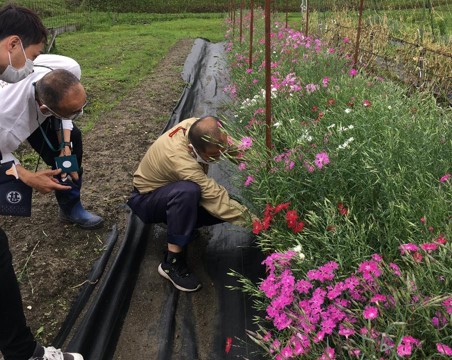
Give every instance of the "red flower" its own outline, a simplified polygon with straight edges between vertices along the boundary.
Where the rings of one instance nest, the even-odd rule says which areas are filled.
[[[320,121],[320,120],[324,115],[324,113],[323,112],[319,112],[319,113],[316,119],[314,120],[316,121]]]
[[[303,221],[299,221],[301,222],[295,223],[297,224],[293,227],[292,228],[293,233],[297,233],[302,231],[304,229],[305,223]]]
[[[368,100],[364,100],[363,102],[363,106],[366,107],[370,107],[371,106],[371,102]]]
[[[414,260],[419,263],[422,262],[423,258],[422,254],[420,252],[416,252],[412,255]]]
[[[336,101],[336,100],[331,98],[327,100],[327,105],[334,105]]]
[[[341,215],[342,215],[346,216],[348,213],[348,208],[345,207],[342,203],[338,203],[338,209]]]
[[[326,228],[327,231],[331,232],[335,232],[336,228],[334,225],[328,225]]]
[[[257,219],[253,221],[253,228],[252,232],[257,235],[264,230],[268,229],[274,216],[279,212],[286,210],[285,218],[288,227],[295,233],[301,232],[303,229],[305,224],[302,221],[298,222],[298,215],[296,210],[288,210],[290,203],[291,202],[279,203],[275,208],[268,203],[264,211],[264,216],[263,220]]]
[[[271,216],[268,216],[264,217],[262,224],[264,230],[267,230],[269,228],[271,220],[272,220],[272,217]]]
[[[267,204],[265,209],[264,212],[264,216],[273,216],[275,212],[275,208],[273,207],[269,204]]]
[[[258,234],[263,230],[263,224],[259,221],[261,220],[254,220],[253,223],[253,228],[252,232],[257,235]]]
[[[298,219],[298,215],[296,210],[288,210],[286,213],[286,218],[287,222],[292,221],[296,221]]]
[[[227,337],[225,347],[225,352],[228,354],[230,352],[232,345],[232,339],[231,337]]]
[[[290,204],[290,202],[285,202],[287,203],[282,203],[277,205],[275,208],[275,214],[281,211],[282,210],[288,209],[288,208]]]
[[[314,112],[318,111],[318,106],[316,106],[314,105],[311,109],[312,112]]]
[[[447,240],[443,234],[441,234],[433,241],[439,244],[444,244],[448,241]]]
[[[297,222],[296,220],[288,220],[287,223],[287,227],[291,229],[292,229],[296,226]]]

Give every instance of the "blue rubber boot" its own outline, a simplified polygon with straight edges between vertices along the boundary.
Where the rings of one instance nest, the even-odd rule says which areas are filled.
[[[60,208],[59,215],[61,222],[76,224],[83,229],[96,229],[101,227],[104,221],[103,218],[86,210],[81,203],[80,198],[80,190],[82,182],[81,175],[79,179],[67,183],[72,186],[71,190],[61,191],[54,191]]]

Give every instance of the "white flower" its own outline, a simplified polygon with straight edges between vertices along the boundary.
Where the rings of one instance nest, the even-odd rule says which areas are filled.
[[[281,122],[277,122],[272,125],[277,128],[281,126],[283,124]]]
[[[389,105],[387,108],[390,110],[392,109],[392,106]]]
[[[302,136],[297,139],[297,143],[300,144],[302,144],[306,142],[311,142],[313,139],[313,137],[309,134],[307,130],[304,129],[303,132]]]
[[[277,90],[278,92],[277,88],[272,87],[271,90],[271,98],[273,98],[273,99],[277,97]]]
[[[329,129],[336,127],[335,126],[335,124],[332,124],[327,127]]]
[[[289,122],[291,123],[296,120],[293,118],[292,118],[288,120],[290,121]]]
[[[296,245],[298,246],[295,246],[292,250],[296,252],[301,252],[302,249],[301,245]]]
[[[345,112],[348,113],[352,112],[352,109],[348,108],[347,109],[346,107]]]
[[[355,127],[352,125],[347,126],[349,127],[342,127],[342,126],[338,128],[339,133],[340,132],[343,132],[349,130],[351,130]]]
[[[304,260],[305,259],[305,255],[306,254],[302,253],[302,249],[301,245],[296,245],[298,246],[295,246],[292,250],[298,253],[298,255],[300,259],[300,260]]]
[[[350,138],[346,140],[343,144],[338,146],[338,149],[344,149],[348,147],[350,143],[354,141],[354,139],[355,138],[351,137]]]

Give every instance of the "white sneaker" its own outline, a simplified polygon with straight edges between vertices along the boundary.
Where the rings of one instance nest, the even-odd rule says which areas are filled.
[[[36,348],[34,355],[28,360],[84,360],[81,354],[75,353],[67,353],[63,352],[59,349],[52,347],[42,347],[40,346]]]

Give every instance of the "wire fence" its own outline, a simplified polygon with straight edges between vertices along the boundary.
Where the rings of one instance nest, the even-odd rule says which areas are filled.
[[[314,35],[336,47],[340,44],[348,53],[353,54],[356,67],[364,68],[368,71],[405,83],[414,89],[432,91],[439,101],[452,105],[452,2],[448,0],[359,0],[351,1],[335,0],[299,0],[299,13],[296,17],[292,12],[294,6],[289,0],[276,2],[272,2],[273,11],[286,12],[286,26],[298,28],[306,35]],[[246,16],[247,0],[231,1],[230,17],[236,28],[240,27],[241,17]]]
[[[347,38],[350,53],[355,54],[357,65],[385,76],[390,77],[419,88],[431,90],[441,99],[452,103],[452,0],[271,0],[272,12],[285,14],[287,21],[291,27],[299,28],[307,35],[315,35],[335,45]],[[14,2],[31,8],[38,12],[51,32],[49,48],[60,33],[82,28],[87,32],[96,20],[95,12],[109,13],[113,25],[116,15],[124,12],[155,14],[176,14],[181,17],[188,13],[213,12],[228,14],[235,20],[235,27],[239,26],[239,18],[249,11],[252,3],[255,8],[265,7],[265,0],[119,0],[28,0],[0,1],[0,5],[9,2]]]
[[[421,0],[399,1],[365,0],[358,2],[362,7],[335,7],[335,12],[319,11],[309,7],[304,8],[303,18],[311,19],[306,26],[306,32],[312,32],[336,45],[345,38],[350,39],[349,45],[350,49],[356,56],[357,65],[379,74],[403,82],[416,88],[431,91],[442,101],[452,103],[452,59],[451,42],[452,6],[450,1]],[[326,6],[324,1],[321,6]],[[307,15],[312,11],[311,16]]]

